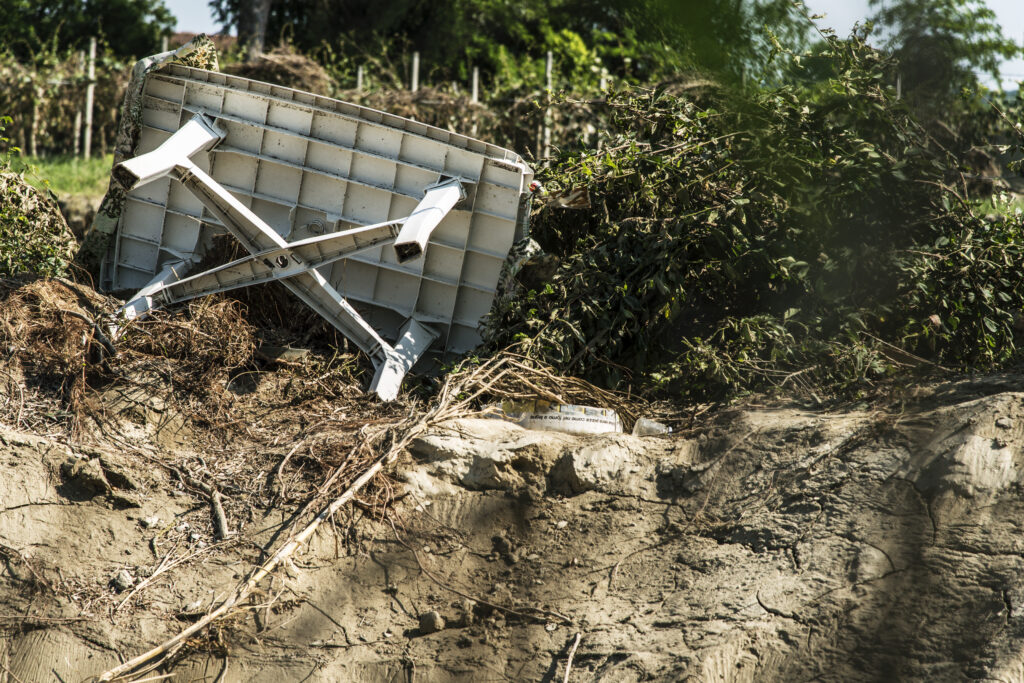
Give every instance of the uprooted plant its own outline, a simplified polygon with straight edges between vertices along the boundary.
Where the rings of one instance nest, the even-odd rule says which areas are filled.
[[[592,202],[588,210],[569,211],[550,201],[534,218],[534,236],[562,261],[554,279],[497,310],[495,347],[518,340],[529,355],[547,360],[562,372],[584,376],[605,386],[666,390],[697,398],[718,398],[738,391],[797,385],[817,392],[862,386],[907,366],[934,365],[992,368],[1013,359],[1017,349],[1024,284],[1017,268],[1024,222],[1018,212],[984,218],[968,195],[956,157],[934,138],[895,95],[892,61],[855,36],[844,42],[831,37],[813,67],[818,76],[771,89],[710,91],[697,98],[664,90],[622,90],[607,99],[612,121],[600,152],[565,155],[544,175],[548,189],[557,193],[587,187]]]

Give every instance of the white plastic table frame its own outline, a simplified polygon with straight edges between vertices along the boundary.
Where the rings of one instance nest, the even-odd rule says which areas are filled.
[[[476,327],[493,299],[502,264],[513,242],[526,234],[523,200],[533,174],[518,156],[506,150],[361,107],[255,81],[173,65],[147,76],[138,156],[114,167],[114,178],[129,194],[102,280],[107,289],[140,288],[121,311],[127,321],[155,308],[213,293],[277,280],[332,324],[373,360],[377,370],[370,388],[386,401],[396,397],[404,375],[431,346],[440,351],[463,352],[480,342]],[[249,256],[195,275],[188,274],[217,233],[227,230],[249,251]],[[361,303],[359,312],[347,299]]]

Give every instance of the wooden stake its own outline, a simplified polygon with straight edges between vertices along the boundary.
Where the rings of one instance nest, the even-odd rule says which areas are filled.
[[[29,138],[29,154],[34,157],[38,156],[37,146],[37,142],[40,112],[39,112],[42,95],[41,88],[37,87],[32,87],[33,96]]]
[[[364,67],[361,65],[357,67],[356,78],[356,88],[357,92],[362,92],[363,88],[364,72]]]
[[[80,151],[80,146],[82,122],[82,110],[80,109],[76,111],[73,128],[73,134],[74,138],[73,145],[73,156],[78,158]]]
[[[412,63],[411,92],[415,93],[418,91],[419,83],[420,56],[418,51],[413,53]]]
[[[90,39],[87,76],[88,82],[86,91],[85,118],[84,154],[85,160],[91,157],[93,122],[93,110],[95,87],[95,71],[96,41],[95,37]]]
[[[546,158],[550,156],[551,125],[551,96],[553,88],[552,76],[553,66],[553,53],[549,50],[546,57],[546,106],[544,114],[543,135],[543,148],[542,157]]]
[[[475,104],[479,102],[479,67],[474,66],[472,73],[472,91],[471,102]]]

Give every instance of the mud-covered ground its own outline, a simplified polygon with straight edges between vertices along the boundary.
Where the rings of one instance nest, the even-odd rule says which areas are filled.
[[[174,681],[562,681],[574,641],[569,681],[1023,680],[1024,676],[1024,499],[1021,488],[1024,405],[1020,376],[1000,376],[923,388],[898,408],[830,413],[787,407],[750,407],[717,413],[680,435],[570,437],[477,418],[447,422],[418,438],[391,470],[394,499],[386,516],[365,501],[343,509],[246,604],[142,678],[170,673]],[[0,429],[0,682],[84,681],[167,639],[204,615],[260,560],[294,510],[286,494],[302,468],[264,500],[224,486],[230,536],[216,541],[208,499],[160,463],[193,463],[195,475],[224,466],[225,450],[143,394],[102,395],[110,438],[85,448],[66,436]]]

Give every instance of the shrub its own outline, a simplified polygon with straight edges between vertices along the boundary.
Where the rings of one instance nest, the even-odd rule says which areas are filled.
[[[47,194],[28,185],[20,174],[11,172],[9,158],[4,154],[0,159],[0,275],[34,274],[44,276],[62,276],[73,258],[76,242],[53,198]],[[4,125],[11,119],[0,116],[0,135]],[[0,136],[0,143],[7,141]]]
[[[562,259],[560,268],[546,287],[528,292],[492,313],[493,346],[519,342],[527,352],[606,386],[680,392],[697,399],[719,398],[738,391],[797,385],[817,391],[855,387],[910,365],[931,362],[967,367],[991,367],[1014,358],[1023,321],[1014,317],[1024,306],[1024,286],[1017,268],[1022,220],[1018,213],[984,221],[961,190],[963,180],[955,160],[894,96],[890,61],[855,36],[845,42],[830,37],[818,60],[828,60],[822,80],[740,92],[717,89],[697,97],[665,89],[620,91],[608,98],[611,121],[602,152],[564,155],[541,178],[553,193],[587,187],[592,207],[572,212],[551,201],[534,216],[534,234],[543,247]]]

